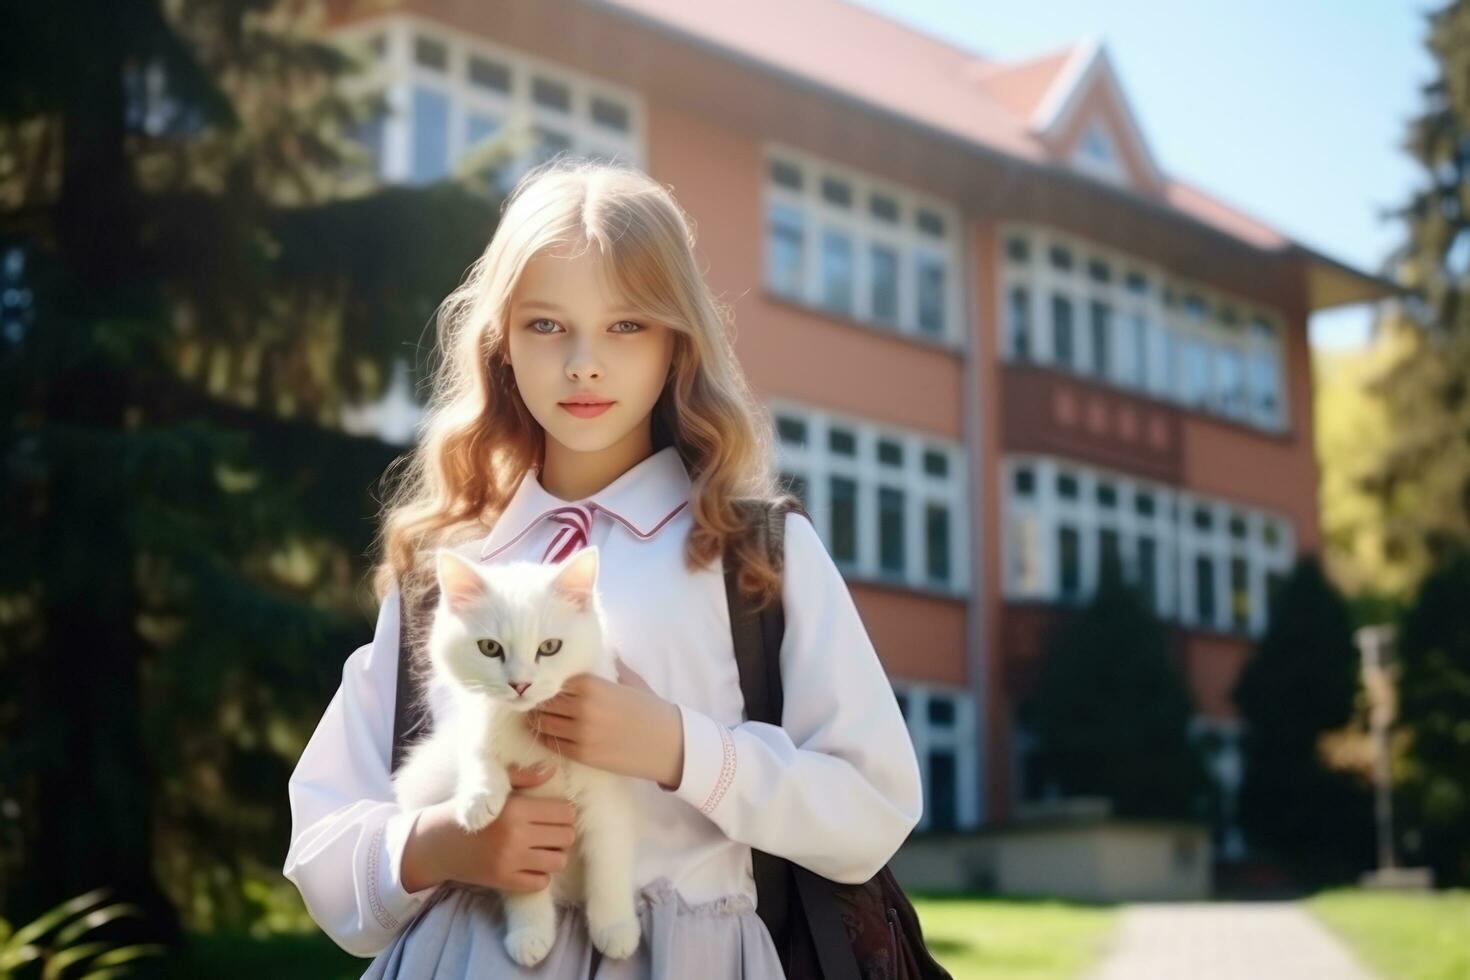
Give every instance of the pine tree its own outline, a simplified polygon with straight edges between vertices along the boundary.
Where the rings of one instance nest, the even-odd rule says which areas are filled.
[[[1105,555],[1096,592],[1084,607],[1059,623],[1050,638],[1036,689],[1021,708],[1021,719],[1036,737],[1037,765],[1043,778],[1054,783],[1065,795],[1102,796],[1112,801],[1114,813],[1125,817],[1196,818],[1203,816],[1207,789],[1203,763],[1188,734],[1193,707],[1185,679],[1169,655],[1165,629],[1140,593],[1125,581],[1115,557]]]
[[[1437,884],[1463,887],[1470,883],[1470,602],[1470,550],[1451,554],[1424,582],[1414,605],[1404,619],[1397,651],[1399,712],[1410,734],[1404,755],[1396,817],[1407,860],[1432,866]]]
[[[78,0],[14,5],[0,34],[0,354],[0,825],[0,871],[8,919],[19,920],[99,884],[146,909],[148,920],[128,938],[177,938],[176,902],[247,916],[240,877],[255,867],[277,872],[287,825],[285,779],[364,627],[364,562],[373,533],[371,487],[400,449],[341,431],[343,407],[381,394],[391,359],[418,341],[435,304],[492,234],[499,201],[453,182],[427,189],[378,189],[347,134],[383,107],[379,99],[347,99],[335,83],[358,63],[314,32],[315,6],[290,0]]]
[[[1380,341],[1396,353],[1370,388],[1394,423],[1394,439],[1368,464],[1365,485],[1382,501],[1384,558],[1402,569],[1411,589],[1443,555],[1470,539],[1470,272],[1470,0],[1457,0],[1428,15],[1427,45],[1440,71],[1422,90],[1426,107],[1412,122],[1404,147],[1422,167],[1422,185],[1395,214],[1405,222],[1405,239],[1388,263],[1408,293],[1379,320]]]
[[[1342,727],[1352,718],[1360,668],[1348,607],[1313,556],[1303,556],[1279,588],[1271,604],[1270,625],[1239,676],[1232,695],[1244,722],[1243,745],[1244,773],[1239,802],[1240,822],[1252,849],[1277,859],[1286,867],[1307,879],[1342,879],[1367,868],[1372,860],[1372,828],[1368,789],[1351,776],[1329,769],[1320,757],[1319,744],[1325,733]]]

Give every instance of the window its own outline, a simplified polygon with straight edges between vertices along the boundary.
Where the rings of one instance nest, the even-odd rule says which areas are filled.
[[[1196,597],[1195,620],[1199,626],[1213,626],[1215,619],[1214,559],[1209,555],[1200,555],[1195,558],[1195,593]]]
[[[837,415],[816,407],[775,399],[771,405],[776,469],[786,481],[799,477],[805,489],[801,496],[832,557],[846,574],[954,594],[967,588],[965,459],[963,446],[921,433]]]
[[[950,578],[950,545],[951,535],[949,523],[949,510],[946,505],[939,503],[928,503],[925,509],[925,538],[927,561],[927,574],[930,579],[942,583],[948,582]]]
[[[1247,629],[1250,623],[1250,594],[1248,566],[1244,558],[1236,557],[1231,559],[1231,603],[1232,625],[1239,630]]]
[[[827,230],[823,233],[822,251],[823,305],[835,312],[847,314],[852,312],[853,271],[852,266],[852,242],[846,234],[833,230]]]
[[[1199,284],[1173,279],[1164,270],[1140,268],[1138,259],[1050,227],[1007,223],[999,230],[1005,247],[999,270],[999,295],[1003,297],[1001,354],[1005,359],[1079,371],[1129,389],[1263,428],[1279,430],[1284,424],[1279,317],[1262,309],[1243,315],[1246,303]],[[1032,253],[1046,257],[1044,262],[1029,261]]]
[[[1101,378],[1108,378],[1111,374],[1111,308],[1106,304],[1094,300],[1090,305],[1091,316],[1092,368],[1094,374]]]
[[[512,78],[510,68],[500,62],[476,55],[471,55],[469,59],[469,81],[474,86],[494,93],[509,94],[511,90]]]
[[[617,102],[598,96],[594,96],[591,105],[591,117],[594,122],[604,127],[621,132],[627,132],[630,128],[630,114],[627,107]]]
[[[1072,301],[1063,295],[1052,295],[1053,359],[1058,366],[1071,369],[1074,365],[1073,329],[1072,318]]]
[[[890,246],[874,244],[870,247],[871,279],[871,312],[874,319],[890,325],[896,325],[899,313],[898,284],[898,253]]]
[[[823,199],[828,202],[845,208],[851,205],[852,196],[850,187],[846,182],[830,177],[823,177],[821,183],[821,194]]]
[[[767,286],[774,294],[864,322],[956,346],[963,342],[955,285],[958,259],[958,221],[951,206],[918,193],[814,157],[793,148],[773,146],[767,150],[765,188],[767,214],[777,201],[790,210],[782,226],[767,221]],[[778,277],[780,268],[794,267],[803,247],[813,253],[806,262],[816,264],[810,277]],[[814,229],[805,243],[795,231],[803,222]]]
[[[799,297],[803,291],[804,272],[803,267],[803,216],[799,210],[787,204],[775,202],[768,208],[766,263],[766,282],[773,292],[790,297]]]
[[[423,36],[414,36],[414,61],[416,65],[442,72],[447,69],[448,55],[448,50],[445,44],[437,40]]]
[[[449,165],[449,98],[440,91],[422,86],[414,87],[412,98],[412,131],[414,167],[413,178],[416,183],[428,183],[446,177]]]
[[[957,774],[956,751],[953,747],[931,748],[929,755],[929,775],[927,791],[933,811],[928,822],[931,830],[942,831],[954,830],[958,825],[957,812]]]
[[[1136,577],[1135,581],[1149,608],[1157,611],[1159,607],[1159,600],[1157,582],[1157,542],[1150,537],[1144,536],[1138,539],[1137,548]]]
[[[1014,454],[1002,460],[1004,494],[1002,592],[1010,599],[1039,599],[1068,603],[1085,601],[1096,587],[1105,564],[1113,560],[1159,615],[1178,619],[1190,625],[1258,636],[1269,624],[1267,598],[1272,575],[1285,575],[1294,559],[1289,524],[1282,518],[1234,502],[1210,498],[1129,475],[1044,455]]]
[[[1031,351],[1030,338],[1030,292],[1025,286],[1015,286],[1010,291],[1009,314],[1009,327],[1008,332],[1011,339],[1011,352],[1014,359],[1020,361],[1029,360]]]
[[[537,105],[565,113],[571,111],[571,93],[569,87],[557,81],[541,77],[534,77],[532,81],[532,101]]]
[[[399,22],[375,30],[385,49],[408,51],[409,58],[381,57],[369,68],[372,89],[407,92],[405,111],[385,117],[378,146],[406,148],[404,153],[380,155],[380,178],[386,182],[430,183],[459,172],[465,155],[481,148],[489,137],[503,132],[509,120],[525,120],[526,146],[514,159],[489,161],[478,176],[504,191],[532,165],[562,151],[616,159],[642,166],[641,106],[636,93],[547,60],[467,34],[453,34]],[[338,35],[344,42],[361,33],[348,27]]]
[[[879,541],[880,549],[879,564],[881,571],[901,576],[905,571],[904,497],[903,491],[889,487],[879,487]]]
[[[783,416],[778,416],[776,422],[779,439],[783,442],[798,446],[803,446],[807,444],[807,434],[808,428],[806,422],[800,419]]]
[[[831,528],[830,532],[831,550],[834,561],[852,563],[857,559],[857,484],[849,478],[834,476],[830,481]]]
[[[1076,528],[1063,525],[1058,527],[1059,583],[1059,595],[1065,601],[1075,601],[1081,597],[1081,562],[1080,535]]]
[[[920,769],[920,782],[924,792],[922,812],[917,829],[921,831],[948,831],[976,826],[979,820],[977,778],[979,771],[973,697],[966,691],[909,682],[895,682],[895,694],[903,711]]]
[[[921,252],[918,257],[918,286],[919,298],[918,323],[920,331],[933,335],[943,335],[945,328],[945,294],[946,264],[942,258]]]

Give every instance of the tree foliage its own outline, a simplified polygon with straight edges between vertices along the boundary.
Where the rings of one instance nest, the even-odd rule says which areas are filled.
[[[1312,556],[1301,557],[1273,599],[1269,627],[1238,679],[1232,695],[1244,721],[1243,746],[1244,772],[1239,803],[1240,821],[1250,846],[1309,879],[1341,879],[1367,868],[1372,862],[1372,828],[1368,790],[1355,776],[1327,767],[1320,750],[1323,736],[1346,725],[1353,716],[1361,667],[1348,606]]]
[[[1188,734],[1193,708],[1186,682],[1168,653],[1166,631],[1139,592],[1125,581],[1116,559],[1106,555],[1096,592],[1085,606],[1058,624],[1050,637],[1037,688],[1021,709],[1022,720],[1035,735],[1038,771],[1066,795],[1102,796],[1112,801],[1114,813],[1128,817],[1197,818],[1204,816],[1206,781],[1203,763]]]
[[[426,188],[381,188],[350,133],[382,100],[344,97],[340,81],[361,65],[322,36],[314,5],[283,0],[77,0],[13,6],[0,37],[0,379],[0,834],[0,899],[17,919],[99,886],[146,910],[147,937],[175,939],[179,906],[194,923],[249,916],[239,880],[253,869],[278,870],[288,826],[286,779],[352,648],[364,639],[364,566],[374,533],[371,488],[401,449],[342,431],[343,409],[381,394],[393,357],[412,359],[433,308],[492,234],[499,200],[459,181]]]

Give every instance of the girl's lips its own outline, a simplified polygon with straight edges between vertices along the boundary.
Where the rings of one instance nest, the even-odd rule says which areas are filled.
[[[592,404],[582,403],[565,403],[559,403],[563,409],[580,418],[592,418],[598,416],[612,406],[613,402],[608,402]]]

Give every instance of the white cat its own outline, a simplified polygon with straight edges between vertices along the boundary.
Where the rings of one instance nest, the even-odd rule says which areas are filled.
[[[502,893],[506,917],[505,948],[516,962],[529,967],[545,958],[555,939],[557,899],[585,904],[590,938],[606,957],[626,958],[636,950],[641,936],[632,877],[636,829],[633,795],[625,777],[577,763],[534,740],[524,713],[557,694],[570,676],[586,672],[616,682],[615,658],[605,645],[603,615],[596,591],[599,556],[596,546],[581,549],[558,564],[519,562],[482,566],[446,548],[436,552],[436,570],[440,594],[427,643],[434,681],[449,691],[449,711],[436,707],[430,736],[410,748],[393,780],[397,800],[408,809],[454,799],[456,820],[468,832],[480,830],[498,817],[510,792],[507,765],[553,767],[553,777],[524,793],[568,799],[576,809],[576,837],[565,869],[553,875],[550,887],[531,893]]]

